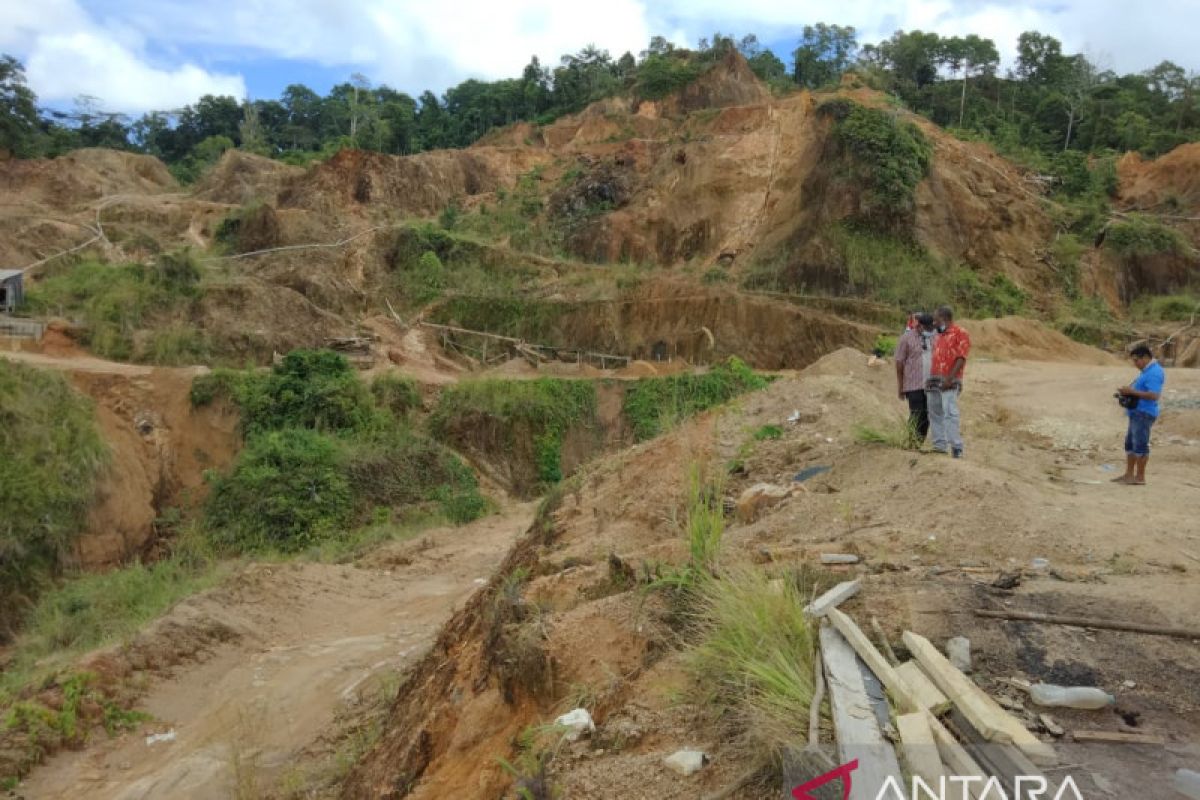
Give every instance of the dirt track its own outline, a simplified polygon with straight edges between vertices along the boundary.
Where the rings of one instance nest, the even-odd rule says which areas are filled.
[[[235,640],[216,649],[204,662],[180,667],[171,675],[155,676],[141,707],[156,719],[142,729],[112,740],[99,739],[84,751],[57,755],[31,775],[20,789],[25,798],[87,798],[119,800],[223,800],[235,796],[235,773],[261,790],[317,764],[305,758],[309,747],[333,732],[336,712],[356,703],[363,688],[387,673],[402,669],[425,650],[453,607],[474,591],[532,519],[533,505],[517,505],[465,527],[434,530],[415,541],[384,547],[361,565],[288,564],[251,566],[223,586],[182,603],[169,616],[178,620],[217,619],[240,633]],[[145,734],[172,730],[176,740],[146,745]]]

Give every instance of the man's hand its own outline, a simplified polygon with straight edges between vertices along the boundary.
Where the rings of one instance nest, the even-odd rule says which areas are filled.
[[[1122,386],[1117,389],[1118,393],[1124,396],[1129,396],[1134,394],[1136,390],[1133,390],[1132,386]]]

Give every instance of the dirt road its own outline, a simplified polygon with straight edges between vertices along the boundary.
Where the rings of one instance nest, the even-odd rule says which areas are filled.
[[[293,564],[251,566],[219,588],[181,603],[166,619],[185,626],[215,619],[238,632],[234,640],[217,648],[201,663],[191,663],[154,678],[140,707],[155,718],[141,729],[113,740],[100,739],[81,752],[59,754],[36,770],[18,790],[25,797],[42,799],[88,797],[94,800],[227,800],[252,785],[260,792],[304,774],[307,748],[334,728],[335,713],[356,703],[363,686],[404,667],[425,650],[452,609],[478,587],[533,518],[533,504],[516,505],[464,527],[433,530],[415,540],[382,548],[359,565]],[[174,740],[147,744],[146,735],[174,731]]]

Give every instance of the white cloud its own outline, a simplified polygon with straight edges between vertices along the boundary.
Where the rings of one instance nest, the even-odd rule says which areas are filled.
[[[147,32],[121,18],[98,22],[73,0],[43,0],[22,3],[6,15],[5,25],[0,34],[0,49],[18,54],[25,62],[28,80],[42,102],[63,103],[85,94],[99,98],[102,109],[129,112],[174,108],[190,103],[203,94],[225,94],[241,97],[245,95],[245,83],[240,75],[213,73],[187,62],[167,67],[158,66],[143,53]]]
[[[1012,63],[1018,33],[1033,29],[1059,37],[1069,52],[1084,51],[1120,72],[1143,70],[1166,58],[1196,70],[1200,60],[1192,41],[1200,19],[1200,4],[1193,0],[1160,0],[1153,14],[1133,14],[1124,0],[908,0],[841,0],[835,5],[819,0],[528,0],[203,0],[27,0],[6,11],[0,46],[27,61],[32,86],[47,101],[64,101],[80,93],[96,94],[112,107],[128,110],[177,106],[207,92],[244,95],[244,81],[237,75],[215,73],[180,56],[187,52],[219,57],[224,64],[264,57],[305,62],[348,73],[360,70],[374,81],[412,92],[431,87],[435,92],[469,77],[492,79],[517,75],[534,53],[552,67],[560,55],[593,43],[615,54],[643,49],[653,33],[664,33],[679,44],[692,44],[716,30],[737,33],[756,32],[761,41],[793,41],[804,24],[822,21],[856,26],[862,43],[878,41],[898,29],[924,29],[946,34],[978,33],[995,40],[1007,65]],[[169,54],[156,63],[146,53]]]

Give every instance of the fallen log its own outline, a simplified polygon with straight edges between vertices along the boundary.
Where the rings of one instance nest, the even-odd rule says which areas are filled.
[[[1159,626],[1126,621],[1046,614],[1034,612],[1003,610],[976,609],[976,616],[999,619],[1027,621],[1082,627],[1122,631],[1200,640],[1200,630],[1166,626]]]

